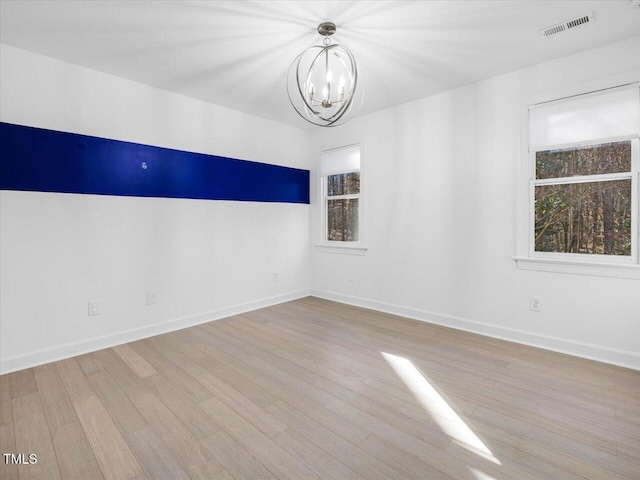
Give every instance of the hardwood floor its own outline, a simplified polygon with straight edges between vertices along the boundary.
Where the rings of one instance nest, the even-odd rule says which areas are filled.
[[[284,304],[26,370],[0,377],[0,437],[2,453],[37,454],[37,464],[0,464],[1,479],[294,479],[599,479],[640,479],[640,372],[599,363],[309,297]]]

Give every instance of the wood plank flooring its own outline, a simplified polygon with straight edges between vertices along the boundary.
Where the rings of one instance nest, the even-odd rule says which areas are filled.
[[[640,376],[639,372],[309,297],[288,303],[6,375],[0,377],[0,439],[2,453],[37,454],[37,464],[7,464],[0,458],[0,479],[11,479],[292,479],[497,479],[592,479],[597,480],[640,479]]]

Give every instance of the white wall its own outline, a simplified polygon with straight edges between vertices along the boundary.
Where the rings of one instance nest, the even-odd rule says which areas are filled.
[[[295,204],[211,201],[1,191],[0,196],[0,335],[1,369],[3,373],[68,356],[305,295],[309,293],[309,205]],[[0,52],[0,121],[295,167],[309,168],[308,132],[213,105],[3,45]],[[87,316],[87,301],[100,301],[101,315]],[[157,305],[145,306],[145,294],[149,291],[157,293]],[[272,282],[273,271],[279,272],[280,282]]]
[[[615,363],[640,368],[640,284],[639,280],[538,272],[519,270],[515,262],[519,169],[524,113],[528,104],[632,81],[640,81],[640,36],[630,40],[536,66],[362,117],[341,128],[314,132],[316,162],[321,148],[363,141],[366,149],[364,164],[367,189],[367,241],[369,248],[365,256],[339,255],[312,250],[312,291],[315,295]],[[314,172],[312,186],[311,242],[320,240],[317,177]],[[530,295],[542,297],[543,313],[533,312],[528,309]],[[346,280],[350,271],[354,282]]]

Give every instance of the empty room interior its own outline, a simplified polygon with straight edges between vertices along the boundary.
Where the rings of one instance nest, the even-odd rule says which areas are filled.
[[[477,1],[230,1],[0,0],[0,477],[4,479],[194,479],[603,480],[640,479],[640,0]]]

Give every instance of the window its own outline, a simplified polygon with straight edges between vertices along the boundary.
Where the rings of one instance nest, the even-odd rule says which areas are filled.
[[[357,144],[324,151],[321,155],[320,163],[322,219],[322,245],[359,247],[362,243],[362,209],[360,157],[360,145]]]
[[[626,266],[634,269],[633,277],[638,276],[640,249],[639,226],[640,204],[639,182],[640,170],[640,89],[635,85],[536,105],[529,107],[529,213],[526,258],[517,259],[538,262],[593,265],[604,264]],[[525,261],[523,267],[532,266]],[[572,273],[594,273],[574,271]],[[551,271],[571,271],[565,269]]]
[[[326,239],[329,241],[345,241],[354,242],[359,240],[359,220],[360,172],[350,172],[328,175],[326,178],[326,202],[325,206],[327,214],[326,217]]]
[[[632,257],[632,176],[631,170],[632,144],[631,140],[535,152],[536,178],[533,182],[534,194],[534,243],[534,252],[575,253],[589,255],[612,255],[624,257]]]

